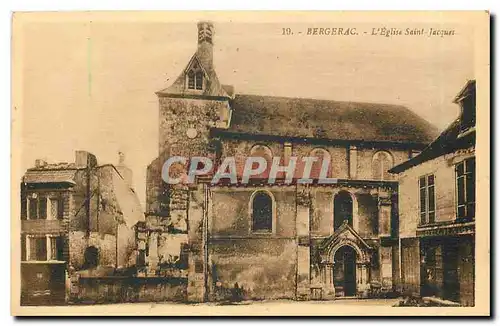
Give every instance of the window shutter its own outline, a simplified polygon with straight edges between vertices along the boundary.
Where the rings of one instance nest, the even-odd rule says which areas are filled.
[[[36,198],[30,198],[29,201],[29,219],[31,220],[38,219],[38,199]]]
[[[64,253],[65,250],[64,245],[65,247],[65,242],[63,237],[57,237],[56,240],[56,259],[60,261],[66,261]]]
[[[23,235],[21,235],[21,261],[25,261],[27,260],[26,253],[26,237],[23,233]]]
[[[37,239],[33,237],[32,236],[29,240],[30,250],[30,254],[28,258],[28,260],[37,260]]]
[[[40,197],[39,202],[39,218],[42,219],[46,219],[47,217],[47,198],[45,197]]]
[[[427,187],[426,181],[427,181],[425,177],[420,177],[419,182],[419,194],[420,218],[420,223],[422,224],[426,224],[427,220],[426,213],[426,185]]]
[[[20,187],[21,191],[20,197],[21,203],[21,210],[20,208],[21,214],[21,218],[22,220],[26,220],[27,218],[27,203],[26,190],[26,186],[24,182],[22,182]]]

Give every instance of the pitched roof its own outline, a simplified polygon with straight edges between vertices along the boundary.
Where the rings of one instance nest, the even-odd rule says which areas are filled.
[[[422,163],[443,155],[454,152],[460,149],[465,149],[475,145],[475,129],[471,129],[470,132],[462,134],[460,132],[461,119],[458,118],[437,138],[418,155],[392,168],[389,172],[392,173],[400,173],[410,168]]]
[[[437,128],[405,107],[397,105],[370,103],[344,102],[327,100],[250,95],[235,95],[234,99],[230,102],[233,112],[230,126],[228,131],[245,133],[314,138],[321,138],[345,140],[384,141],[399,142],[430,143],[438,134]]]
[[[57,169],[53,170],[35,169],[30,169],[25,173],[24,178],[24,182],[29,183],[64,183],[75,184],[74,178],[76,169]]]
[[[218,97],[231,98],[226,91],[228,85],[222,85],[219,81],[214,68],[204,67],[201,60],[198,57],[197,51],[192,57],[186,67],[173,83],[168,87],[156,93],[158,96],[165,95],[197,95]],[[207,86],[201,91],[187,89],[186,84],[186,74],[193,64],[198,64],[202,69],[205,75]]]
[[[122,176],[117,173],[113,173],[113,191],[116,197],[117,202],[119,207],[123,214],[125,224],[129,227],[133,226],[139,221],[144,221],[145,217],[141,206],[138,198],[136,194],[125,181]]]
[[[476,87],[476,80],[472,79],[474,80],[468,80],[466,83],[456,96],[452,102],[458,104],[462,99],[473,94],[475,95]]]
[[[440,156],[457,151],[457,150],[469,148],[475,145],[476,137],[475,126],[465,131],[461,132],[461,127],[463,116],[462,112],[458,118],[453,121],[437,138],[433,141],[418,155],[392,168],[389,172],[392,173],[400,173],[412,167]],[[453,102],[457,104],[466,97],[471,96],[475,96],[476,86],[475,80],[468,80],[464,87],[460,91],[453,101]]]

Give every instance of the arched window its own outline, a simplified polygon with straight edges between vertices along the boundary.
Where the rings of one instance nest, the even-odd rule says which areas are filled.
[[[99,263],[99,249],[94,246],[91,246],[87,247],[84,253],[84,260],[83,269],[91,269],[97,267]]]
[[[375,153],[372,160],[372,176],[374,180],[389,180],[391,177],[390,173],[387,171],[393,167],[393,159],[390,153],[384,151],[380,151]]]
[[[188,70],[187,77],[187,88],[190,89],[202,90],[203,88],[203,80],[204,75],[202,70],[200,66],[195,62],[195,63],[189,71]]]
[[[353,201],[351,196],[349,192],[345,191],[340,191],[334,198],[334,230],[336,230],[346,221],[351,226],[353,226]]]
[[[318,179],[321,175],[321,171],[323,164],[327,164],[323,162],[328,162],[327,169],[327,172],[326,177],[330,178],[331,174],[331,157],[329,152],[321,148],[316,148],[311,151],[310,156],[318,158],[318,160],[312,164],[311,172],[310,177],[312,179]]]
[[[195,75],[195,86],[197,90],[202,90],[203,86],[203,73],[201,71],[197,71]]]
[[[273,155],[272,152],[269,147],[268,147],[264,145],[256,145],[251,148],[250,153],[250,157],[261,157],[265,159],[267,163],[267,166],[265,171],[260,174],[250,177],[255,179],[262,178],[267,179],[269,176],[269,174],[271,167],[273,159]],[[257,168],[258,163],[254,163],[252,167],[253,169]]]
[[[252,197],[251,202],[252,232],[272,232],[273,228],[274,201],[270,194],[264,191],[259,191],[254,193]]]
[[[192,69],[188,74],[188,88],[191,89],[195,89],[195,73]]]

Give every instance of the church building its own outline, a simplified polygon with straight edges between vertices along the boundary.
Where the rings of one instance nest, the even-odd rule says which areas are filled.
[[[213,22],[198,22],[197,48],[185,68],[171,85],[156,93],[159,100],[159,133],[158,156],[148,167],[146,209],[146,220],[155,225],[155,232],[182,234],[185,241],[178,256],[186,261],[187,279],[186,300],[194,302],[224,300],[229,297],[254,300],[273,299],[313,300],[346,297],[366,297],[374,287],[387,292],[395,291],[400,284],[400,268],[398,202],[398,181],[388,170],[416,156],[437,136],[436,128],[407,108],[399,105],[242,94],[219,81],[213,61],[215,33]],[[268,170],[252,178],[250,183],[211,182],[211,178],[198,177],[194,184],[167,185],[162,179],[161,172],[165,160],[173,156],[202,156],[210,158],[216,165],[228,157],[235,157],[238,176],[242,173],[243,163],[247,157],[263,156],[269,163],[278,156],[283,165],[287,165],[291,157],[318,157],[311,170],[312,185],[288,182],[281,175],[273,185],[267,182]],[[318,184],[321,165],[325,160],[329,162],[328,177],[337,179],[336,183]]]

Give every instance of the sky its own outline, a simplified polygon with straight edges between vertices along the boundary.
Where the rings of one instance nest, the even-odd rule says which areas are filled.
[[[145,200],[146,166],[158,155],[158,99],[155,92],[167,87],[182,71],[196,49],[197,35],[196,22],[137,21],[69,20],[45,21],[26,23],[20,33],[23,43],[20,59],[22,63],[22,104],[18,109],[22,112],[21,149],[21,171],[33,166],[35,159],[41,158],[51,162],[74,162],[74,150],[88,150],[96,155],[100,164],[118,163],[118,151],[126,154],[125,163],[134,171],[134,187],[143,205]],[[415,22],[399,23],[376,22],[352,23],[340,22],[287,24],[275,22],[256,23],[225,20],[215,22],[214,63],[220,82],[234,86],[237,93],[330,99],[335,100],[403,104],[442,130],[458,116],[458,107],[451,101],[468,79],[474,79],[474,44],[471,29],[466,25],[436,25]],[[362,33],[381,26],[404,28],[455,28],[455,35],[449,37],[305,36],[308,27],[355,27]],[[282,35],[284,26],[292,28],[294,35]]]

